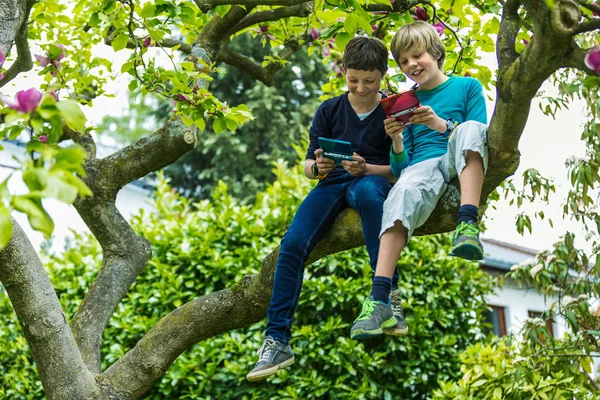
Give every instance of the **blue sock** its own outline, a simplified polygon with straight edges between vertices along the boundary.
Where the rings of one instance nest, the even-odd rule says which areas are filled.
[[[461,222],[465,222],[472,221],[477,224],[478,218],[478,207],[472,205],[466,204],[468,205],[462,205],[459,210],[457,224],[459,226]]]
[[[374,300],[383,302],[384,303],[389,303],[389,298],[391,287],[392,282],[391,278],[380,276],[375,276],[373,279],[371,294],[371,298]]]

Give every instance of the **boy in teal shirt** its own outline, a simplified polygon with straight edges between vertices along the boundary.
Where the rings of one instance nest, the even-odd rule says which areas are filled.
[[[390,157],[392,172],[399,179],[390,192],[384,207],[379,254],[370,297],[365,300],[362,311],[351,330],[351,338],[356,339],[367,338],[385,333],[398,336],[406,334],[408,330],[403,314],[398,290],[391,293],[391,280],[401,253],[414,230],[425,223],[451,180],[459,177],[461,192],[461,202],[451,255],[473,260],[483,259],[483,249],[479,240],[478,209],[484,176],[487,166],[487,117],[482,87],[477,80],[470,78],[447,76],[442,72],[445,50],[438,33],[429,23],[416,21],[399,29],[391,43],[392,54],[403,72],[419,85],[416,92],[422,106],[410,117],[410,126],[391,118],[384,121],[386,133],[393,141]]]

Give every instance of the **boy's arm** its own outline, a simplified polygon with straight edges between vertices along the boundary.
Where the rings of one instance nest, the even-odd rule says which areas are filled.
[[[487,112],[486,107],[485,98],[482,86],[478,80],[472,78],[468,89],[467,96],[466,117],[465,121],[475,121],[480,122],[484,124],[488,124],[487,117]]]
[[[404,150],[400,153],[395,153],[393,144],[390,151],[390,161],[391,171],[396,180],[400,175],[403,169],[407,167],[412,159],[413,145],[412,135],[410,126],[404,130],[403,134],[403,138]]]
[[[316,157],[314,153],[319,147],[318,137],[330,137],[329,127],[328,120],[328,101],[324,101],[319,107],[314,116],[310,130],[309,143],[305,159],[311,159],[316,160]]]

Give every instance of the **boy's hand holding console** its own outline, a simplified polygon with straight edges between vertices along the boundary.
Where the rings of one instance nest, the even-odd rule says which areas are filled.
[[[366,169],[366,162],[364,158],[353,152],[351,143],[346,141],[339,140],[322,137],[318,137],[320,149],[315,150],[316,161],[320,176],[324,176],[338,165],[342,165],[346,171],[355,176],[359,176],[363,175]]]

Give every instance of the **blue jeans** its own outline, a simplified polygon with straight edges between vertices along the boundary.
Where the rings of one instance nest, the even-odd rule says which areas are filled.
[[[283,343],[287,343],[291,337],[291,326],[301,290],[306,259],[317,244],[330,229],[335,219],[341,211],[349,207],[357,210],[361,218],[364,239],[373,271],[376,267],[379,247],[379,240],[384,202],[391,188],[390,184],[385,178],[378,176],[355,177],[348,173],[321,181],[308,195],[298,209],[290,226],[282,240],[275,273],[273,290],[267,315],[268,321],[266,334]],[[397,287],[398,273],[394,272],[393,287]]]

